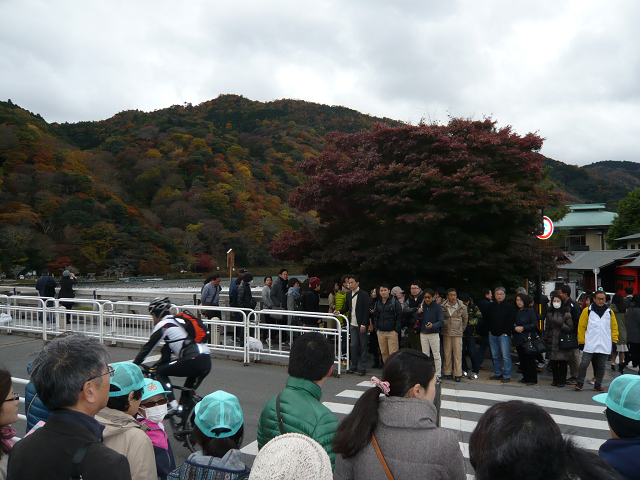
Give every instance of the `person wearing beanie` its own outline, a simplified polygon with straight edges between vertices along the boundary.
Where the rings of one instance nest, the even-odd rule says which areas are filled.
[[[302,301],[304,307],[303,310],[309,312],[320,312],[320,299],[319,294],[321,287],[321,280],[317,277],[311,277],[309,281],[309,291],[306,292]],[[322,325],[323,319],[311,316],[310,316],[308,317],[302,317],[304,325],[317,327]]]
[[[250,470],[243,462],[240,450],[244,431],[244,425],[243,412],[237,398],[231,394],[220,390],[206,396],[195,407],[193,438],[195,442],[202,450],[190,455],[182,466],[169,474],[168,480],[244,480],[249,478]]]
[[[296,433],[288,433],[276,437],[269,441],[259,452],[254,461],[249,480],[270,480],[274,479],[287,480],[329,480],[333,479],[331,464],[328,454],[318,442],[304,435]]]
[[[120,362],[112,365],[114,372],[111,382],[107,406],[98,413],[95,418],[101,425],[105,427],[102,435],[104,445],[125,456],[129,462],[132,480],[147,480],[157,478],[155,455],[152,442],[146,433],[148,426],[137,421],[135,417],[138,411],[142,398],[144,383],[144,377],[139,366],[129,362]]]
[[[603,403],[607,406],[605,413],[610,429],[612,438],[603,443],[599,450],[600,456],[606,459],[609,464],[628,480],[640,480],[640,376],[636,375],[624,374],[614,379],[610,385],[608,392],[593,396],[593,400]]]
[[[75,275],[68,270],[65,270],[62,277],[60,281],[60,289],[58,293],[58,298],[62,300],[66,298],[75,298],[74,286],[77,282]],[[67,309],[66,318],[66,323],[69,324],[71,323],[71,315],[68,311],[72,309],[74,304],[73,302],[68,302],[60,301],[60,305],[61,305]]]

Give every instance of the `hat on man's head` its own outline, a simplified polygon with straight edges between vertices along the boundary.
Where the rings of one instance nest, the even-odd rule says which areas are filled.
[[[598,402],[603,403],[611,410],[623,416],[633,420],[640,420],[640,376],[636,375],[625,374],[615,378],[611,383],[608,392],[596,395],[592,399]]]
[[[159,394],[165,394],[171,393],[165,389],[161,383],[156,380],[148,379],[150,378],[145,378],[144,381],[142,400],[143,401],[148,399]]]
[[[71,272],[69,270],[65,270],[62,275],[65,277],[69,277],[71,276]]]
[[[244,422],[242,409],[237,398],[233,395],[223,391],[219,390],[204,397],[195,407],[195,423],[202,432],[207,436],[211,438],[225,438],[230,437],[236,434],[242,426]]]
[[[131,392],[144,388],[144,377],[142,371],[138,365],[130,362],[120,362],[112,365],[114,369],[114,376],[110,379],[111,389],[108,397],[115,397],[127,395]],[[113,390],[114,386],[118,390]]]
[[[391,295],[395,296],[400,293],[404,293],[404,292],[400,286],[396,286],[391,289]]]
[[[247,283],[253,280],[253,276],[251,273],[247,272],[243,274],[242,279],[245,283]]]
[[[315,288],[321,284],[321,280],[317,277],[311,277],[309,284],[312,289]]]

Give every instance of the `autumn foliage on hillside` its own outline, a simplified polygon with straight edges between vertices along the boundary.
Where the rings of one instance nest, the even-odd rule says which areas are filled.
[[[239,263],[252,265],[270,262],[267,246],[281,231],[315,223],[313,215],[294,211],[286,204],[290,191],[305,180],[298,163],[321,153],[324,147],[323,135],[329,131],[356,132],[379,120],[348,109],[291,100],[260,103],[236,95],[225,95],[197,106],[186,104],[152,112],[125,111],[105,121],[53,124],[9,102],[0,102],[0,260],[3,272],[49,268],[58,272],[69,263],[81,271],[114,274],[161,274],[178,269],[209,271],[218,265],[223,266],[227,248],[234,248]]]
[[[283,259],[295,257],[303,260],[311,274],[334,275],[351,271],[360,273],[373,280],[404,284],[411,279],[423,279],[434,285],[456,285],[495,286],[495,282],[519,279],[553,271],[557,252],[544,248],[544,243],[530,234],[539,219],[536,211],[560,204],[561,195],[538,187],[544,177],[543,158],[538,152],[543,140],[535,134],[519,136],[508,127],[498,129],[492,120],[476,121],[452,119],[448,125],[390,126],[377,124],[369,131],[364,130],[353,134],[333,133],[326,136],[327,146],[321,154],[304,160],[299,167],[309,180],[294,190],[290,198],[291,205],[303,212],[315,212],[319,224],[283,234],[271,244],[271,255]]]

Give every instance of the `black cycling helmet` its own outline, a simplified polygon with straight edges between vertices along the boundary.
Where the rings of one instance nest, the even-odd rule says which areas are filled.
[[[158,318],[162,318],[164,316],[168,313],[171,306],[171,300],[167,297],[162,298],[160,297],[156,297],[150,302],[149,307],[149,313],[153,315]]]

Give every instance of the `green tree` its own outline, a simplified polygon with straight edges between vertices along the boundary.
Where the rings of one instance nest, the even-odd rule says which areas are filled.
[[[634,234],[640,233],[640,188],[636,188],[620,201],[617,211],[617,216],[607,233],[606,237],[606,241],[608,245],[622,246],[626,247],[626,242],[615,242],[615,239]]]

